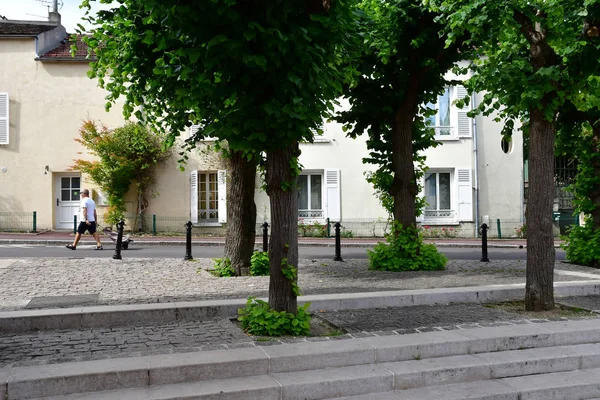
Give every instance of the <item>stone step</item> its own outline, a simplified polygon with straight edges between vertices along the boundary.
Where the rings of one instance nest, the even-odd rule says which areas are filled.
[[[421,382],[426,385],[444,375],[446,382],[505,377],[510,372],[520,368],[519,375],[583,368],[592,368],[599,357],[600,349],[591,343],[600,342],[600,320],[591,320],[517,325],[454,331],[443,331],[404,335],[303,343],[130,358],[0,369],[0,400],[4,396],[11,400],[130,388],[136,388],[251,376],[270,376],[274,379],[280,379],[299,390],[302,376],[306,376],[308,389],[313,379],[323,379],[324,386],[340,381],[337,368],[355,368],[349,370],[366,374],[364,379],[370,380],[375,371],[393,382],[396,374],[396,387],[408,388],[400,382]]]
[[[11,311],[0,311],[0,332],[22,332],[63,329],[83,329],[150,324],[162,324],[177,321],[199,320],[217,317],[236,317],[238,309],[245,306],[247,299],[231,299],[229,300],[207,300],[203,301],[84,307]],[[310,302],[310,311],[392,307],[398,307],[434,304],[495,302],[522,299],[525,293],[524,284],[508,284],[483,286],[423,289],[377,292],[329,294],[302,296],[298,298],[299,305]],[[599,280],[586,281],[555,282],[554,296],[578,296],[600,294]]]
[[[489,376],[467,382],[423,387],[399,391],[394,385],[396,376],[389,372],[386,364],[357,366],[281,374],[255,376],[213,380],[200,382],[165,385],[128,389],[39,398],[38,400],[170,400],[197,399],[264,400],[275,400],[338,399],[342,396],[348,400],[382,400],[386,399],[421,400],[429,400],[490,399],[494,400],[577,399],[589,399],[600,394],[600,368],[568,371],[559,366],[560,372],[554,372],[507,378],[489,380]],[[448,382],[442,379],[438,383]]]

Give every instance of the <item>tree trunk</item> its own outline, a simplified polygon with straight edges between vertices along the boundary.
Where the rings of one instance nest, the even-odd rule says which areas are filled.
[[[227,229],[224,253],[225,257],[230,259],[233,267],[238,275],[248,275],[251,257],[253,253],[255,244],[256,220],[256,206],[254,200],[257,162],[256,158],[248,160],[242,152],[233,152],[229,161],[230,169],[230,176],[227,197],[228,204],[227,209]]]
[[[525,307],[529,311],[535,311],[550,310],[554,308],[553,275],[555,255],[552,219],[554,192],[554,157],[555,125],[544,118],[543,110],[533,107],[530,111],[529,168],[529,194],[526,213],[527,231],[527,254]]]
[[[415,175],[413,159],[413,121],[414,115],[408,111],[403,110],[397,114],[395,128],[395,132],[392,132],[391,138],[392,154],[392,165],[394,176],[391,193],[394,198],[394,220],[400,222],[403,227],[416,226],[416,212],[415,201],[418,194],[418,187],[415,179]]]
[[[292,145],[283,147],[275,151],[267,152],[266,180],[271,210],[271,241],[269,245],[270,275],[269,298],[269,306],[276,311],[284,311],[297,314],[297,297],[293,290],[292,282],[284,276],[282,269],[287,266],[298,267],[298,200],[296,183],[297,179],[291,167],[293,159],[299,155],[299,147],[297,142]]]

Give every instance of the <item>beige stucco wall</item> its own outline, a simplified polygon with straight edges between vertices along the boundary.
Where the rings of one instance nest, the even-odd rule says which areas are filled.
[[[120,107],[115,105],[110,113],[105,112],[105,92],[97,87],[96,82],[87,77],[88,63],[72,62],[36,62],[35,39],[25,39],[0,39],[0,92],[8,92],[10,112],[10,144],[0,146],[0,212],[37,212],[38,229],[50,229],[54,227],[55,197],[54,180],[62,174],[66,174],[76,158],[92,159],[85,149],[74,140],[78,135],[78,131],[85,119],[93,119],[114,128],[124,123]],[[44,167],[49,165],[49,173],[44,175]],[[92,186],[84,181],[83,186]]]

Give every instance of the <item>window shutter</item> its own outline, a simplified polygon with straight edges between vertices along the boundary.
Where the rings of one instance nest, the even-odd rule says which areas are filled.
[[[423,198],[425,195],[424,186],[425,182],[425,178],[424,176],[419,179],[419,184],[420,186],[418,196],[419,198]],[[425,219],[425,210],[424,207],[421,211],[421,214],[416,217],[416,221],[420,223],[423,223]]]
[[[0,93],[0,145],[9,145],[9,100],[8,93]]]
[[[457,169],[458,195],[458,217],[460,221],[473,221],[473,192],[471,174],[471,169]]]
[[[200,125],[191,125],[189,129],[189,133],[188,138],[190,138],[194,136],[198,131],[200,129]]]
[[[226,170],[219,170],[217,178],[218,184],[218,223],[227,223],[227,198],[226,175]]]
[[[458,108],[454,103],[452,108],[456,109],[454,113],[456,117],[455,121],[456,121],[457,136],[460,138],[468,138],[472,137],[472,119],[466,115],[470,109],[470,105],[463,108]],[[463,98],[469,95],[465,87],[461,85],[456,86],[454,91],[455,95],[455,101]]]
[[[325,169],[325,183],[326,199],[327,203],[326,207],[326,216],[332,221],[341,221],[341,176],[339,169]]]
[[[193,223],[198,223],[198,171],[195,170],[191,172],[190,188],[191,192],[191,206],[190,213],[191,217],[190,221]]]

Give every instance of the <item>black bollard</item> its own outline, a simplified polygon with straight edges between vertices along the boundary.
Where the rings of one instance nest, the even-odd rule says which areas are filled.
[[[335,254],[334,261],[343,261],[342,257],[341,256],[341,249],[340,236],[341,236],[340,232],[341,224],[337,221],[334,226],[335,226]]]
[[[488,228],[487,224],[484,223],[481,227],[482,245],[482,255],[480,261],[485,262],[489,262],[487,247],[487,232]]]
[[[193,259],[192,254],[191,235],[192,223],[193,222],[189,221],[185,224],[186,228],[186,253],[184,259],[187,260],[191,260]]]
[[[112,258],[115,259],[122,259],[121,252],[122,246],[122,242],[124,226],[125,224],[123,220],[122,220],[117,223],[117,238],[115,248],[115,252]]]
[[[263,234],[263,252],[268,252],[268,229],[269,225],[266,221],[262,224]]]

